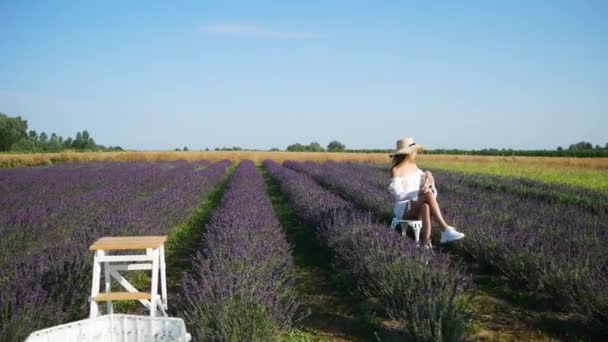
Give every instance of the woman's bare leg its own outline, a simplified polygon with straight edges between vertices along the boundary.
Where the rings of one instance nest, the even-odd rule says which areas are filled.
[[[418,201],[412,201],[410,208],[406,214],[404,215],[404,219],[409,220],[420,219],[422,222],[422,244],[424,245],[430,242],[430,238],[432,226],[431,221],[431,212],[430,205],[420,200]]]
[[[419,219],[419,214],[420,208],[424,201],[420,200],[416,200],[418,201],[411,201],[409,210],[403,215],[403,219],[408,220],[412,220]]]
[[[448,225],[444,219],[442,214],[438,203],[435,197],[430,192],[424,195],[424,202],[429,204],[431,208],[431,214],[440,225],[442,228],[442,230],[448,227]],[[435,181],[433,176],[430,171],[425,171],[425,176],[430,182],[434,187]]]
[[[442,228],[442,230],[448,227],[447,223],[444,219],[442,214],[438,203],[435,197],[432,193],[431,194],[430,192],[423,195],[423,202],[427,204],[430,208],[431,212],[432,215]]]
[[[422,245],[426,245],[430,240],[432,226],[431,223],[431,213],[430,206],[426,203],[421,203],[419,214],[422,221]]]

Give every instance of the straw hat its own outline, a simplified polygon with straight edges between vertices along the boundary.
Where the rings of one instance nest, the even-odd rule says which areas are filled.
[[[408,137],[406,138],[397,140],[396,143],[396,151],[389,156],[391,156],[403,154],[409,154],[415,151],[417,152],[425,149],[425,147],[421,145],[417,145],[412,137]]]

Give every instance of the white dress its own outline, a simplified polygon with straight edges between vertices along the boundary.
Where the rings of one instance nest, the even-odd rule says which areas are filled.
[[[421,177],[425,173],[419,169],[411,175],[403,177],[392,177],[388,189],[394,203],[394,208],[393,213],[395,218],[402,219],[404,214],[408,211],[411,205],[411,201],[417,200],[420,188]],[[436,198],[437,192],[434,183],[431,188],[432,193]]]

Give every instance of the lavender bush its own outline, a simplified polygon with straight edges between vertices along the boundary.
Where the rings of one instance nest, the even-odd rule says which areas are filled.
[[[571,191],[569,187],[513,178],[467,175],[442,171],[434,171],[443,210],[449,222],[467,233],[467,238],[461,242],[464,250],[483,264],[508,276],[511,286],[535,293],[537,297],[548,300],[558,309],[578,311],[599,334],[608,334],[608,250],[605,246],[608,241],[608,215],[605,209],[579,199],[582,190]],[[285,164],[311,175],[320,182],[334,189],[342,195],[388,219],[391,215],[379,207],[391,208],[392,204],[387,196],[384,201],[370,203],[360,200],[362,189],[376,193],[372,198],[378,198],[385,194],[389,178],[387,172],[374,167],[349,164],[328,163],[323,165],[290,162]],[[602,203],[602,194],[591,193],[589,198],[597,198],[598,203]],[[569,198],[567,193],[572,193],[574,197]],[[372,186],[374,190],[361,184]]]
[[[563,184],[544,182],[528,178],[497,176],[482,174],[469,175],[461,173],[438,170],[432,170],[438,174],[448,173],[452,179],[457,181],[472,188],[480,188],[502,192],[510,193],[521,197],[537,199],[553,203],[572,204],[590,211],[596,214],[606,215],[608,208],[608,194],[604,191],[595,190]],[[333,162],[328,162],[328,164],[333,164],[342,165],[355,170],[357,175],[376,185],[385,186],[388,181],[388,173],[386,168],[373,165],[360,164],[354,163],[346,163],[342,164]]]
[[[341,198],[323,189],[310,177],[281,166],[271,161],[265,161],[264,165],[301,218],[318,227],[318,236],[320,241],[334,256],[339,268],[348,271],[357,282],[362,294],[378,301],[389,316],[400,323],[402,331],[411,339],[422,341],[461,341],[466,334],[467,319],[464,312],[467,300],[463,295],[463,291],[470,283],[457,266],[450,262],[446,255],[432,254],[416,248],[382,225],[374,223],[370,213],[356,210],[352,205]]]
[[[531,197],[524,197],[517,194],[470,186],[459,179],[464,176],[443,172],[435,172],[437,178],[443,180],[438,186],[446,204],[445,209],[451,220],[470,233],[464,246],[469,253],[490,267],[499,270],[510,278],[512,283],[536,293],[538,297],[549,299],[558,309],[573,309],[584,315],[590,326],[608,336],[608,248],[608,215],[580,205]]]
[[[365,177],[361,177],[357,172],[345,167],[341,164],[333,162],[328,162],[324,164],[319,164],[311,162],[303,162],[287,161],[283,164],[289,168],[310,175],[316,181],[322,185],[334,191],[343,195],[349,200],[353,201],[357,205],[367,210],[374,212],[382,218],[391,216],[393,211],[392,204],[387,206],[390,201],[390,197],[387,189],[388,183],[385,184],[385,191],[378,191],[378,186],[372,182],[368,181]]]
[[[93,241],[105,235],[149,235],[167,233],[171,228],[185,220],[205,196],[210,192],[223,176],[230,162],[222,161],[207,167],[207,162],[190,164],[185,162],[157,163],[102,163],[73,165],[69,164],[44,168],[0,170],[0,187],[6,194],[0,202],[2,239],[0,243],[0,340],[12,341],[23,339],[33,330],[86,317],[91,279],[91,257],[87,248]]]
[[[267,341],[276,339],[281,333],[289,329],[298,306],[294,284],[294,273],[290,247],[287,242],[279,222],[273,212],[269,198],[266,194],[264,181],[252,162],[244,161],[238,167],[208,225],[195,260],[192,273],[184,275],[182,292],[185,299],[185,317],[192,333],[197,341],[213,340],[232,341]]]

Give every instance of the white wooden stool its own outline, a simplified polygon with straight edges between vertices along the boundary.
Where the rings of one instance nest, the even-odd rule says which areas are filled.
[[[157,309],[166,317],[167,303],[166,266],[164,256],[164,243],[168,237],[165,236],[131,236],[127,237],[103,237],[88,248],[95,252],[94,258],[92,286],[90,302],[90,318],[96,318],[99,314],[98,302],[106,302],[107,314],[113,313],[113,301],[128,300],[137,300],[150,310],[150,316],[155,318]],[[140,292],[119,273],[119,271],[131,271],[134,270],[151,270],[151,293]],[[111,292],[111,281],[113,277],[128,292]],[[135,250],[145,250],[145,254],[116,254],[110,255],[109,251],[132,251]],[[102,267],[104,272],[105,284],[104,293],[100,293],[100,282]],[[161,295],[158,294],[159,274],[160,272]]]
[[[422,228],[422,221],[420,220],[402,220],[395,218],[393,218],[391,223],[391,227],[392,229],[396,229],[397,225],[405,223],[405,227],[403,224],[402,226],[402,233],[401,231],[402,236],[405,236],[406,234],[407,227],[413,228],[412,229],[414,233],[416,245],[419,245],[419,238],[420,232]]]

